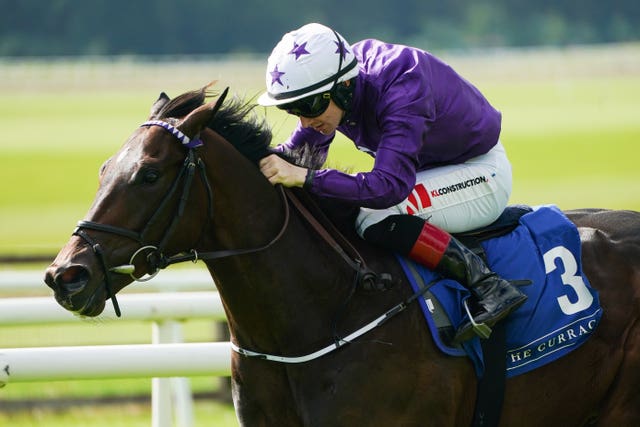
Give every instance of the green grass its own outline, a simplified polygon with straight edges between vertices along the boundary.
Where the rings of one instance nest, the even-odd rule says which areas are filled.
[[[637,115],[640,110],[640,76],[602,79],[582,79],[542,82],[526,85],[507,85],[491,87],[488,91],[498,105],[503,105],[504,118],[502,140],[506,144],[514,169],[514,190],[511,202],[535,204],[554,203],[562,208],[597,207],[640,210],[640,192],[636,186],[640,177],[637,162],[640,152],[640,122]]]
[[[218,88],[230,84],[233,92],[254,95],[262,89],[263,62],[256,64],[209,63],[127,66],[120,64],[95,64],[86,72],[82,66],[71,66],[67,75],[63,65],[37,64],[23,69],[0,67],[0,243],[0,254],[55,253],[67,240],[76,223],[88,209],[96,189],[98,169],[104,160],[114,153],[136,127],[146,119],[149,108],[162,89],[173,95],[202,86],[214,78],[222,78]],[[511,203],[556,204],[562,208],[597,207],[640,210],[639,172],[640,136],[640,44],[621,48],[605,47],[585,51],[528,53],[471,57],[453,56],[446,59],[479,87],[503,114],[502,140],[511,159],[515,175]],[[149,426],[150,410],[149,405],[126,405],[118,407],[78,407],[63,411],[41,409],[20,413],[3,412],[3,403],[28,397],[96,396],[147,393],[150,388],[150,379],[10,384],[0,391],[0,425],[25,426]],[[6,347],[150,342],[150,325],[115,322],[44,327],[13,327],[0,329],[0,345]],[[196,406],[197,425],[237,426],[232,407],[211,402],[199,402]],[[355,170],[370,169],[372,160],[356,150],[340,136],[331,148],[331,163]],[[275,133],[274,142],[284,141],[296,122],[275,109],[267,109],[266,116]],[[186,340],[212,340],[211,323],[196,321],[185,323]],[[216,388],[216,379],[192,378],[193,390],[210,391]]]
[[[77,406],[58,410],[43,408],[28,412],[4,413],[0,410],[0,425],[10,425],[15,427],[147,427],[151,425],[149,413],[151,409],[149,404],[123,404],[97,407],[93,406]],[[238,426],[234,411],[226,404],[214,402],[206,402],[197,401],[194,405],[194,427],[231,427]]]

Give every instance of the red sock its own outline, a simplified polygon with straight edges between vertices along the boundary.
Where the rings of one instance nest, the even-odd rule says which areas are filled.
[[[450,242],[451,238],[450,234],[443,230],[427,222],[426,221],[416,241],[408,254],[409,258],[433,270],[439,263]]]

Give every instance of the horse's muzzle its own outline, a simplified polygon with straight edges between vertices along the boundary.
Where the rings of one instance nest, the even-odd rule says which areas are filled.
[[[90,313],[97,311],[98,307],[92,307],[95,303],[93,295],[87,293],[87,287],[90,281],[91,275],[88,269],[82,265],[72,264],[74,265],[62,266],[57,267],[53,265],[49,267],[45,273],[44,281],[54,292],[56,299],[61,306],[70,311],[85,315],[97,315]]]

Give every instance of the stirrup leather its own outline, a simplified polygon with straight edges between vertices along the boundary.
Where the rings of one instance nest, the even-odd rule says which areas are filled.
[[[470,322],[474,331],[480,338],[484,339],[488,339],[492,333],[492,329],[485,323],[477,323],[473,317],[470,310],[468,306],[468,299],[465,299],[463,302],[464,307]]]

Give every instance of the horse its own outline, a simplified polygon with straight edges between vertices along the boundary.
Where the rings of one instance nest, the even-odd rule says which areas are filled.
[[[170,99],[164,92],[152,106],[149,118],[100,169],[100,184],[90,210],[45,273],[45,281],[62,307],[82,316],[98,316],[111,298],[119,315],[116,293],[135,280],[142,280],[174,262],[201,260],[205,263],[220,294],[227,317],[231,343],[232,397],[240,426],[470,426],[473,420],[478,378],[468,358],[447,356],[437,349],[417,305],[408,303],[403,311],[358,337],[346,336],[411,297],[412,292],[395,257],[358,239],[346,215],[331,214],[353,250],[344,256],[288,200],[281,187],[270,185],[256,166],[259,159],[271,152],[269,127],[252,112],[252,104],[236,97],[225,100],[226,90],[211,102],[211,89],[206,87]],[[560,359],[528,373],[507,380],[499,426],[640,426],[640,213],[620,210],[585,209],[565,212],[581,233],[584,272],[599,294],[604,313],[598,327],[584,345]],[[357,285],[360,260],[366,260],[368,271],[389,273],[391,285],[385,290],[369,290]]]

